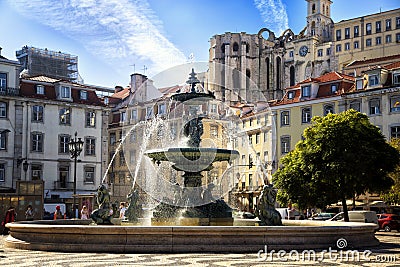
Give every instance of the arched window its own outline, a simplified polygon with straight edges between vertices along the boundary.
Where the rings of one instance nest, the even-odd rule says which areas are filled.
[[[334,106],[329,104],[330,105],[325,105],[324,108],[324,116],[325,116],[331,113],[333,114],[334,112]]]
[[[239,46],[237,42],[236,41],[233,45],[233,51],[236,52],[239,50]]]
[[[291,66],[290,69],[290,84],[288,85],[292,86],[295,85],[295,70],[294,66]]]
[[[222,44],[221,47],[221,51],[224,55],[225,51],[225,44]]]
[[[325,14],[325,5],[323,3],[323,8],[322,8],[324,16]]]
[[[312,7],[312,13],[315,13],[315,4],[313,4]]]
[[[246,53],[249,53],[250,47],[250,46],[247,42],[246,47]]]
[[[267,85],[266,87],[268,91],[270,88],[270,62],[269,58],[267,58],[265,59],[266,65],[266,85]]]
[[[315,34],[315,21],[312,21],[311,26],[311,35],[314,36]]]
[[[281,89],[281,59],[282,58],[278,57],[276,59],[276,89],[279,90]]]

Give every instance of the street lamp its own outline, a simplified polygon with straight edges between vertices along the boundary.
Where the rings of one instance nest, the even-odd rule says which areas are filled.
[[[27,160],[25,160],[22,165],[23,165],[23,170],[25,174],[25,182],[27,179],[27,173],[29,166],[29,162],[28,164]]]
[[[68,145],[69,145],[69,151],[71,155],[71,159],[72,157],[74,160],[74,171],[73,190],[73,218],[75,218],[76,214],[76,177],[77,163],[77,159],[80,154],[82,151],[84,142],[80,139],[82,138],[77,138],[77,132],[75,132],[75,137],[72,139],[70,141]]]

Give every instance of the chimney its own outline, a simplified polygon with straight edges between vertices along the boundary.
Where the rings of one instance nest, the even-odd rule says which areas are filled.
[[[123,90],[123,87],[121,86],[115,86],[115,93],[117,93]]]
[[[0,47],[0,55],[1,57],[1,53],[2,47]]]

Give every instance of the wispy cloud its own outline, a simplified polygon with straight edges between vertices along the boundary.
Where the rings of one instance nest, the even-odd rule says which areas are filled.
[[[281,0],[254,0],[254,3],[258,10],[259,10],[266,27],[271,30],[277,34],[281,34],[285,30],[289,28],[288,23],[288,17],[285,6]]]
[[[82,43],[87,50],[114,63],[131,62],[135,59],[150,62],[153,71],[159,71],[175,65],[185,63],[186,59],[185,55],[167,39],[163,33],[163,27],[161,22],[154,13],[146,0],[55,0],[51,1],[41,0],[9,0],[10,4],[21,14],[59,31],[70,38]]]

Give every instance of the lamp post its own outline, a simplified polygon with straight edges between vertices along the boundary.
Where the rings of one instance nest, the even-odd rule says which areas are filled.
[[[84,142],[80,139],[82,138],[77,138],[77,132],[75,132],[75,138],[71,139],[68,145],[69,145],[69,151],[71,155],[71,158],[75,159],[74,160],[74,171],[73,190],[73,216],[71,217],[75,218],[76,216],[76,183],[77,159],[81,152],[82,151]]]
[[[29,162],[28,164],[27,160],[25,160],[22,165],[23,165],[23,170],[25,174],[25,182],[27,179],[27,173],[29,166]]]

